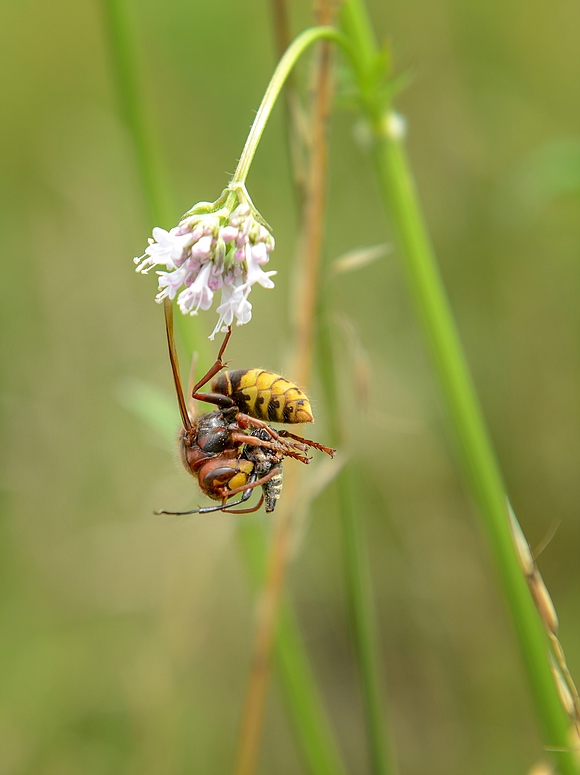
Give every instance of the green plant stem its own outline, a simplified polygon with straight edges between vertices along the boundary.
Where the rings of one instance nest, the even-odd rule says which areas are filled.
[[[387,118],[368,90],[368,79],[360,84],[364,99],[363,105],[374,139],[374,156],[381,192],[399,244],[411,291],[423,326],[428,348],[440,383],[441,390],[458,443],[469,486],[478,504],[499,570],[517,635],[523,660],[546,747],[564,749],[554,754],[561,771],[567,775],[578,775],[579,769],[573,754],[567,750],[569,723],[558,696],[549,664],[547,639],[518,562],[508,523],[503,483],[470,377],[451,310],[427,233],[402,140],[392,131],[389,135]],[[378,51],[363,2],[359,0],[347,0],[344,6],[343,26],[361,60],[359,71],[376,57]]]
[[[352,56],[349,43],[343,34],[333,27],[320,26],[305,30],[293,41],[279,62],[270,81],[255,118],[230,185],[231,187],[245,183],[254,156],[263,132],[273,107],[289,75],[299,58],[311,45],[320,40],[330,40],[339,45]]]
[[[137,168],[143,189],[145,203],[151,225],[170,225],[174,216],[168,184],[164,174],[160,151],[145,107],[143,94],[140,85],[138,47],[135,32],[135,22],[131,15],[130,7],[126,0],[101,0],[105,19],[105,29],[110,52],[115,84],[121,111],[130,132],[137,163]]]
[[[345,775],[346,771],[342,762],[333,734],[302,640],[290,598],[286,595],[282,601],[275,644],[277,666],[282,688],[290,710],[290,716],[306,764],[311,775]],[[250,573],[251,581],[255,591],[262,590],[264,582],[264,564],[268,549],[266,534],[262,525],[254,521],[248,521],[240,526],[239,536]]]
[[[381,686],[372,589],[362,525],[354,508],[351,483],[351,473],[348,469],[339,477],[339,497],[343,528],[347,582],[349,587],[353,628],[368,730],[370,757],[375,775],[386,775],[392,771],[385,733],[385,726],[380,695]],[[321,225],[324,212],[326,167],[325,132],[327,105],[317,106],[321,112],[315,125],[320,130],[313,143],[319,157],[314,163],[320,168],[311,183],[314,190],[310,192],[310,209],[306,216],[308,241],[304,248],[305,266],[302,270],[305,278],[301,294],[300,323],[297,328],[301,355],[295,368],[301,383],[307,383],[310,369],[311,334],[318,284],[318,256],[320,251]],[[347,40],[333,28],[318,27],[304,32],[290,45],[276,69],[255,120],[233,180],[243,182],[247,174],[254,152],[274,102],[297,59],[313,42],[324,38],[339,44],[356,64]],[[336,443],[340,437],[338,403],[335,388],[330,341],[320,348],[327,355],[321,366],[325,378],[326,396]],[[326,102],[327,94],[324,88],[318,98]]]
[[[408,163],[402,145],[392,141],[382,141],[376,145],[375,158],[383,195],[403,249],[410,285],[422,320],[430,354],[433,360],[449,415],[458,441],[464,468],[474,497],[478,503],[499,569],[519,642],[524,664],[547,747],[567,747],[569,723],[558,696],[549,662],[546,636],[517,559],[508,523],[503,483],[468,371],[450,308],[418,207]],[[566,773],[579,773],[571,753],[557,753],[560,768]]]
[[[382,698],[384,683],[380,666],[380,658],[374,598],[364,525],[357,504],[355,479],[352,462],[348,462],[338,476],[338,500],[342,531],[342,537],[348,595],[356,657],[361,684],[372,773],[376,775],[391,775],[396,772],[394,756],[390,749],[385,711]],[[331,443],[344,450],[344,442],[340,419],[340,409],[337,390],[337,379],[328,320],[324,316],[324,304],[319,306],[319,343],[318,352],[319,366],[329,420]]]
[[[137,170],[141,184],[150,227],[163,224],[168,227],[175,221],[175,211],[168,181],[164,171],[161,152],[145,104],[140,75],[140,60],[134,22],[127,0],[102,0],[105,23],[105,30],[110,52],[114,81],[121,113],[127,126],[135,155]],[[202,361],[209,360],[209,347],[193,334],[190,327],[186,325],[182,315],[177,315],[176,326],[189,352],[202,349]]]

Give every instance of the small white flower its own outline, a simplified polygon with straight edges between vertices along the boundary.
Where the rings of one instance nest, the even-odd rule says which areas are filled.
[[[246,284],[249,288],[256,283],[260,284],[264,288],[270,289],[274,287],[274,284],[270,277],[276,274],[276,271],[264,272],[253,256],[253,249],[247,247],[245,259],[247,266],[247,275]]]
[[[158,282],[159,288],[159,292],[156,297],[156,301],[159,303],[166,297],[172,300],[174,299],[180,287],[184,284],[187,271],[186,267],[182,267],[174,272],[157,272],[159,278]]]
[[[138,264],[136,271],[143,273],[147,273],[153,266],[163,264],[169,269],[176,269],[183,256],[185,247],[189,239],[189,235],[178,235],[176,227],[169,232],[156,226],[153,230],[153,238],[149,238],[149,244],[145,251],[144,256],[134,258],[134,262]]]
[[[233,320],[234,314],[238,307],[241,300],[242,293],[240,291],[240,287],[235,285],[224,286],[222,293],[221,302],[217,309],[217,311],[221,318],[224,326],[230,326]]]
[[[223,285],[221,293],[221,302],[217,309],[218,314],[219,316],[217,324],[209,338],[213,340],[216,334],[223,330],[226,331],[233,320],[234,312],[234,308],[235,300],[232,304],[232,299],[235,289],[232,282],[228,282]],[[237,306],[239,306],[239,302],[238,300]]]
[[[245,325],[251,318],[252,305],[247,299],[250,289],[241,284],[224,285],[222,290],[221,303],[216,310],[220,316],[217,324],[209,339],[213,340],[216,334],[222,331],[227,331],[227,328],[232,325],[234,317],[237,319],[237,325]]]
[[[209,257],[212,249],[213,238],[209,235],[205,235],[198,240],[192,247],[191,252],[192,257],[196,258],[205,259]]]
[[[212,304],[214,292],[209,286],[208,282],[211,270],[211,263],[207,262],[199,272],[196,279],[191,285],[179,294],[178,299],[178,304],[183,314],[197,315],[199,309],[206,310],[210,308]]]
[[[269,254],[266,246],[264,242],[260,242],[251,247],[251,255],[253,260],[256,264],[263,265],[268,262],[269,258]]]
[[[237,325],[239,326],[247,324],[250,320],[252,315],[252,304],[248,300],[246,295],[241,300],[238,307],[235,312],[235,315],[237,319]],[[249,294],[249,288],[248,291]]]
[[[221,300],[217,310],[219,319],[211,338],[219,331],[226,329],[236,319],[238,325],[245,325],[252,317],[252,306],[247,297],[256,283],[265,288],[274,288],[271,278],[276,272],[265,272],[261,267],[268,263],[270,253],[274,248],[274,239],[255,210],[247,201],[243,201],[231,212],[225,204],[230,201],[231,191],[226,191],[217,203],[200,203],[190,210],[177,226],[169,231],[156,227],[143,256],[135,259],[138,272],[146,273],[154,266],[164,266],[167,271],[158,271],[158,291],[156,302],[175,298],[182,313],[197,316],[199,309],[206,310],[212,306],[214,293],[221,289]]]

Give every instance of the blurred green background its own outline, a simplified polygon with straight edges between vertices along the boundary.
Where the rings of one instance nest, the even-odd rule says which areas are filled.
[[[252,640],[254,604],[235,533],[239,518],[266,523],[266,515],[165,518],[151,516],[154,508],[191,508],[197,504],[196,484],[181,471],[166,442],[125,407],[137,379],[166,395],[178,428],[160,308],[153,303],[155,281],[135,276],[132,256],[142,253],[150,230],[128,133],[119,116],[99,2],[4,0],[0,28],[1,92],[2,376],[2,512],[0,535],[0,775],[229,773],[233,757]],[[579,575],[580,217],[579,5],[571,2],[398,1],[370,4],[378,35],[391,37],[398,70],[412,73],[412,83],[397,102],[409,125],[409,147],[426,215],[514,507],[532,546],[560,524],[539,563],[560,615],[562,639],[573,674],[580,676]],[[454,454],[395,251],[377,263],[327,284],[340,340],[347,315],[370,366],[370,398],[366,408],[352,379],[352,351],[340,347],[343,408],[370,543],[390,718],[402,774],[524,773],[543,756],[531,704],[487,546],[458,474]],[[216,199],[232,171],[275,61],[267,2],[144,0],[133,5],[143,57],[147,103],[156,126],[174,199],[174,221],[195,201]],[[289,580],[305,639],[350,774],[367,773],[366,747],[346,609],[339,531],[332,485],[317,502],[297,544]],[[253,324],[236,331],[229,355],[238,367],[283,368],[291,340],[290,303],[297,220],[285,146],[283,114],[278,107],[263,139],[248,183],[253,199],[276,232],[277,290],[255,290]],[[389,240],[369,159],[356,142],[352,114],[338,112],[333,120],[326,260],[352,249]],[[281,775],[306,772],[276,685],[270,693],[260,772]],[[324,408],[316,378],[310,389],[324,438]],[[215,312],[191,321],[199,337],[213,329]],[[307,3],[294,6],[297,29],[310,23]]]

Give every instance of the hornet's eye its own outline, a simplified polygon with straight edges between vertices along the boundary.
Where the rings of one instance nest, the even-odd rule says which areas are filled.
[[[222,486],[227,484],[238,471],[230,466],[225,466],[220,468],[215,468],[206,475],[203,480],[203,484],[207,489]]]

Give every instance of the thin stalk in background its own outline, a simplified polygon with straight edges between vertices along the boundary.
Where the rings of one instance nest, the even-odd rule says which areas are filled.
[[[382,679],[373,590],[362,515],[357,511],[351,463],[347,463],[338,476],[338,501],[341,523],[346,582],[350,606],[351,624],[364,709],[371,771],[374,775],[392,775],[395,771],[394,760],[389,748],[382,693],[384,683]],[[326,43],[321,52],[318,79],[318,88],[315,92],[313,131],[313,157],[310,188],[311,206],[306,212],[303,249],[300,254],[305,256],[298,306],[297,337],[298,352],[304,351],[303,364],[311,364],[315,326],[318,332],[319,352],[319,370],[322,381],[325,404],[328,410],[331,443],[340,448],[344,443],[341,425],[331,338],[328,324],[318,313],[324,304],[320,298],[319,265],[321,259],[327,183],[327,141],[332,92],[330,88],[332,75],[330,46]],[[296,373],[299,383],[307,384],[310,372],[303,373],[298,363]],[[321,24],[328,24],[334,19],[330,16],[319,20]]]
[[[300,211],[303,207],[306,193],[306,171],[307,161],[305,157],[306,134],[307,130],[305,113],[296,84],[295,72],[291,72],[287,79],[283,94],[285,105],[285,127],[291,172],[293,176],[294,188]],[[270,0],[273,35],[277,59],[279,60],[292,42],[289,17],[288,0]]]
[[[311,108],[309,162],[306,191],[303,210],[303,223],[295,261],[295,297],[291,306],[295,313],[295,339],[294,346],[295,358],[291,373],[298,384],[309,385],[311,377],[316,311],[320,289],[319,277],[324,233],[327,194],[328,152],[328,127],[334,91],[332,48],[328,41],[320,44],[314,68],[315,78]],[[331,11],[324,21],[331,21]]]
[[[362,515],[357,507],[355,476],[352,462],[348,462],[338,476],[338,498],[341,523],[347,588],[348,592],[353,635],[365,714],[371,770],[375,775],[394,775],[397,771],[394,755],[391,750],[384,707],[383,686],[374,598],[364,525]],[[325,313],[325,305],[321,304],[319,310],[319,345],[317,350],[331,434],[331,443],[341,447],[344,443],[338,392],[336,387],[338,382],[329,322]]]
[[[102,0],[102,4],[114,78],[120,109],[129,130],[137,163],[137,169],[143,189],[144,204],[147,209],[150,223],[154,225],[171,223],[175,212],[172,202],[168,183],[164,173],[160,150],[144,102],[141,85],[137,38],[134,19],[132,18],[129,4],[123,0]]]
[[[307,769],[313,775],[346,775],[346,770],[339,751],[303,642],[290,598],[286,595],[282,601],[275,643],[275,652],[279,676],[287,705],[290,711],[290,719],[294,728]],[[246,557],[253,587],[257,591],[262,591],[265,579],[264,561],[268,551],[267,536],[262,525],[253,520],[241,525],[239,534]]]
[[[134,19],[131,14],[130,5],[126,0],[102,0],[106,36],[109,47],[113,72],[113,80],[117,93],[120,110],[129,131],[136,160],[137,170],[143,190],[143,198],[150,226],[173,223],[175,212],[170,187],[164,169],[161,151],[145,104],[140,73],[140,60]],[[208,347],[201,337],[194,337],[190,327],[184,325],[184,319],[179,314],[176,325],[190,353],[195,349],[201,349],[204,357],[209,361]]]
[[[150,224],[172,223],[175,213],[157,147],[144,103],[134,25],[125,0],[103,0],[105,30],[111,53],[113,77],[121,108],[131,136]],[[306,762],[313,775],[342,775],[345,771],[300,638],[298,625],[293,615],[290,602],[283,602],[280,625],[276,640],[282,682],[288,697],[291,715]],[[241,531],[243,550],[251,577],[255,580],[263,575],[265,551],[263,531],[256,531],[242,523]],[[182,315],[177,315],[177,323],[180,334],[190,353],[193,349],[202,350],[202,360],[209,362],[209,348],[204,337],[193,337],[191,327],[186,325]],[[307,47],[320,36],[316,33],[299,43]],[[333,29],[328,37],[338,35]],[[175,429],[170,429],[172,442]]]
[[[311,371],[315,313],[319,284],[319,271],[325,209],[327,160],[326,135],[332,95],[332,69],[328,43],[322,45],[316,69],[312,116],[312,149],[307,172],[303,230],[300,242],[302,248],[296,270],[297,297],[301,300],[296,330],[294,368],[293,373],[300,385],[308,384]],[[291,543],[293,516],[298,492],[299,470],[290,468],[286,475],[284,501],[280,504],[268,553],[267,572],[252,652],[252,662],[243,713],[234,775],[253,775],[257,766],[262,735],[274,640],[282,601]],[[278,89],[278,73],[287,73],[287,65],[301,40],[308,40],[308,30],[295,40],[281,59],[263,101],[263,107],[271,90]],[[253,127],[246,145],[248,149],[253,132]],[[262,111],[261,107],[256,118],[258,124]],[[238,167],[243,169],[243,156]]]
[[[373,63],[377,60],[378,50],[364,3],[360,0],[346,0],[342,13],[342,27],[351,41],[355,55],[360,57],[358,69],[361,104],[374,138],[374,156],[379,182],[387,213],[393,224],[411,291],[423,326],[428,348],[433,361],[452,426],[455,432],[469,487],[478,504],[498,567],[516,631],[525,668],[539,720],[546,749],[563,749],[553,754],[561,771],[567,775],[578,775],[580,769],[573,753],[568,749],[569,722],[560,702],[550,668],[547,639],[520,567],[510,531],[506,508],[503,483],[471,380],[450,307],[427,233],[403,143],[400,121],[392,114],[387,114],[373,87]]]

